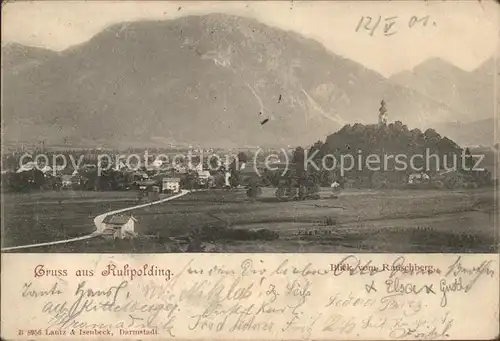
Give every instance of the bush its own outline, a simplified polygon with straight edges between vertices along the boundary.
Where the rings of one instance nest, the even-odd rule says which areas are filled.
[[[238,229],[227,227],[208,225],[204,226],[204,227],[196,229],[190,233],[190,241],[196,240],[204,242],[211,241],[209,242],[220,240],[274,240],[279,238],[279,235],[275,232],[268,229],[251,230],[249,229]]]
[[[249,198],[254,199],[262,195],[262,190],[260,186],[254,184],[250,184],[249,188],[248,188],[246,193]]]
[[[238,240],[274,240],[279,238],[279,235],[275,232],[268,229],[251,230],[243,229],[227,229],[225,235],[224,234],[225,239]]]

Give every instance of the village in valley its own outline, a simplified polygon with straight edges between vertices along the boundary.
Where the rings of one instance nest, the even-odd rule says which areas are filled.
[[[457,33],[454,49],[435,44],[423,50],[403,33],[423,42],[447,31],[414,19],[410,28],[404,17],[396,20],[390,36],[359,28],[361,17],[337,10],[342,2],[292,9],[285,3],[266,4],[220,3],[208,6],[192,3],[181,6],[165,1],[140,4],[149,10],[128,17],[115,10],[101,11],[107,4],[84,3],[103,16],[74,26],[64,24],[64,30],[54,30],[77,12],[57,10],[40,25],[23,8],[14,18],[10,35],[2,38],[2,161],[1,173],[2,252],[55,253],[172,253],[195,252],[238,253],[498,253],[497,215],[498,163],[499,144],[495,137],[494,97],[497,60],[489,44],[469,47],[477,42]],[[281,8],[283,15],[273,15],[272,7]],[[484,20],[484,35],[488,35],[488,20]]]
[[[474,167],[478,162],[467,147],[466,152],[452,141],[431,129],[423,132],[417,129],[411,130],[400,122],[389,122],[387,104],[382,100],[378,114],[378,123],[369,125],[347,125],[327,138],[307,147],[288,148],[282,160],[275,158],[282,150],[252,148],[235,150],[192,148],[151,148],[145,151],[142,159],[135,157],[136,163],[131,163],[114,150],[105,149],[53,151],[45,149],[15,151],[3,156],[2,189],[4,197],[12,200],[16,207],[7,202],[6,231],[17,237],[3,240],[14,251],[19,244],[33,244],[33,250],[44,248],[65,252],[113,252],[117,250],[136,252],[211,252],[266,251],[278,247],[285,252],[295,252],[297,248],[313,251],[346,250],[371,250],[375,247],[394,249],[394,241],[404,235],[405,243],[402,247],[418,250],[468,248],[488,251],[493,245],[493,190],[497,183],[487,168]],[[422,159],[417,172],[413,169],[398,170],[394,165],[382,170],[360,169],[339,170],[320,161],[328,152],[339,158],[353,151],[380,154],[389,152],[414,154],[430,148],[438,155],[454,155],[455,165],[445,164],[428,164]],[[77,155],[81,164],[78,168],[30,161],[16,168],[22,155],[37,155],[44,154],[47,160],[56,160],[52,155]],[[37,209],[36,220],[26,216],[25,208]],[[54,245],[50,242],[58,238],[76,241]],[[159,160],[158,155],[173,157],[176,161],[171,163]],[[115,158],[107,156],[105,164],[99,156],[107,152]],[[304,162],[308,155],[315,155],[310,165]],[[483,223],[481,228],[470,223],[478,219]],[[126,153],[139,155],[138,150],[129,149]],[[269,163],[269,155],[275,156],[273,163]],[[370,241],[360,235],[371,234]]]

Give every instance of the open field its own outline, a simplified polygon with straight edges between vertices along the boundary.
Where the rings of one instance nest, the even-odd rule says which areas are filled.
[[[46,242],[77,237],[91,233],[95,230],[93,220],[95,216],[115,209],[128,207],[135,204],[137,194],[132,192],[95,192],[66,190],[68,191],[51,191],[26,194],[3,194],[2,199],[2,247],[14,246]]]
[[[320,200],[280,202],[274,198],[274,188],[264,188],[263,196],[255,201],[248,200],[243,190],[220,190],[192,193],[170,202],[132,211],[138,222],[135,229],[141,237],[131,241],[112,241],[99,238],[62,245],[24,250],[30,252],[176,252],[183,251],[170,238],[178,238],[196,232],[206,250],[217,252],[493,252],[497,250],[498,238],[494,222],[494,208],[493,189],[450,191],[412,190],[352,190],[342,193],[338,199],[330,198],[330,193],[324,190]],[[59,208],[57,219],[47,220],[41,225],[38,219],[27,217],[43,227],[44,238],[79,233],[88,233],[94,215],[127,205],[127,192],[114,192],[117,196],[99,197],[103,202],[93,205],[84,197],[76,201],[84,202],[76,205],[69,200]],[[257,230],[266,230],[264,234],[257,234]],[[21,216],[28,217],[30,213],[25,211]],[[133,205],[134,198],[130,198],[129,206]],[[98,198],[101,193],[94,193]]]

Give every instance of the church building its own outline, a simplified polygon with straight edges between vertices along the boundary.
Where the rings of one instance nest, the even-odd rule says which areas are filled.
[[[379,116],[378,123],[379,127],[387,125],[387,122],[388,118],[386,104],[384,100],[381,101],[381,106],[379,110]]]

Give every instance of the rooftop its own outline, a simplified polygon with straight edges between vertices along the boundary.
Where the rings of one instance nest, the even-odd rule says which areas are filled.
[[[108,224],[118,225],[122,225],[126,223],[131,219],[134,219],[130,216],[126,215],[109,215],[104,218],[103,223]]]
[[[167,177],[163,178],[163,181],[166,182],[179,182],[182,180],[179,178],[174,178]]]

